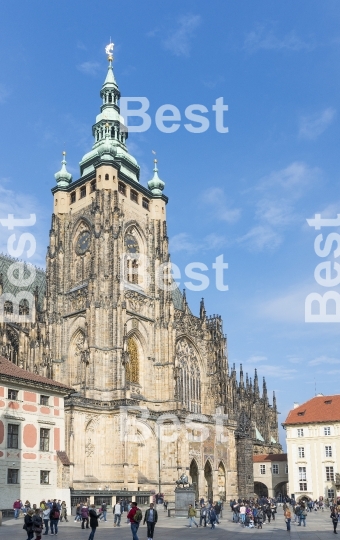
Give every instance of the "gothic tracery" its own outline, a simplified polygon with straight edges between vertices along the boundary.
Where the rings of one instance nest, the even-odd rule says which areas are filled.
[[[176,363],[179,367],[179,376],[177,380],[179,398],[184,406],[190,411],[197,413],[201,412],[201,385],[199,363],[196,352],[187,339],[183,338],[176,343]]]

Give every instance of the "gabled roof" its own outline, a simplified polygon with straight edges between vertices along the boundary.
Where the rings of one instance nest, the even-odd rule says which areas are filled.
[[[253,456],[253,463],[272,462],[286,462],[287,460],[287,454],[259,454]]]
[[[286,420],[282,425],[308,424],[311,423],[320,423],[340,421],[340,395],[332,395],[330,396],[317,396],[297,407],[289,412]]]
[[[38,385],[42,385],[49,387],[57,393],[66,394],[73,392],[73,388],[53,380],[31,372],[23,369],[17,366],[4,357],[0,356],[0,382],[6,379],[14,380],[12,382],[21,382],[21,383],[33,386]]]

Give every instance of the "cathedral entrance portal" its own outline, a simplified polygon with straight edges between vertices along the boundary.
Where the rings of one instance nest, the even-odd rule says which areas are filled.
[[[199,477],[198,468],[196,461],[193,459],[190,465],[189,474],[191,478],[191,483],[194,484],[195,484],[196,494],[196,499],[200,498],[199,497],[199,485],[198,481]]]
[[[207,461],[204,468],[204,474],[205,480],[206,492],[208,500],[213,500],[213,478],[212,469],[211,465],[209,461]]]

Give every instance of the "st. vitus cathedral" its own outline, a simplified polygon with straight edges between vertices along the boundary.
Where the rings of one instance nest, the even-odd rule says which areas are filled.
[[[64,155],[61,170],[55,175],[57,184],[53,189],[53,210],[45,272],[37,270],[35,282],[29,287],[35,300],[31,308],[25,300],[19,303],[19,314],[34,310],[32,323],[15,322],[12,301],[5,301],[5,322],[0,323],[0,353],[19,366],[65,383],[76,390],[66,400],[66,453],[71,464],[69,481],[73,496],[94,493],[138,493],[163,492],[170,501],[173,497],[175,481],[185,472],[196,486],[197,495],[228,499],[238,495],[245,496],[253,493],[253,453],[280,453],[276,401],[269,405],[265,380],[261,394],[256,369],[254,380],[244,379],[242,367],[238,381],[235,369],[228,366],[226,341],[220,316],[208,317],[202,300],[198,317],[192,314],[185,297],[171,280],[166,219],[167,198],[163,193],[165,183],[159,178],[156,161],[153,176],[146,188],[139,183],[139,166],[126,147],[127,129],[122,123],[119,106],[120,93],[112,70],[112,56],[109,56],[108,72],[100,93],[102,105],[93,128],[94,146],[80,161],[80,177],[75,182],[67,169]],[[3,255],[0,259],[0,292],[16,294],[22,289],[9,284],[7,270],[14,260]],[[162,283],[159,282],[159,268],[163,268]]]

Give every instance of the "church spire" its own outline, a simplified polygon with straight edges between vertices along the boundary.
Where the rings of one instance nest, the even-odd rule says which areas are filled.
[[[277,408],[277,405],[275,391],[273,391],[273,408],[275,412]]]
[[[239,383],[240,388],[244,388],[244,381],[243,368],[241,363],[240,365],[240,385]]]
[[[258,377],[257,370],[255,367],[254,384],[254,392],[255,398],[259,398],[259,390]]]
[[[164,190],[165,184],[158,176],[157,159],[154,159],[154,170],[153,168],[154,173],[153,177],[148,183],[148,187],[151,192],[155,195],[162,195],[162,191]]]
[[[205,309],[204,298],[202,298],[200,302],[200,319],[205,319],[206,317],[206,313]]]
[[[267,387],[265,377],[263,377],[263,399],[266,401],[268,401]]]
[[[72,181],[72,175],[67,171],[66,166],[67,163],[65,157],[66,157],[66,153],[64,150],[63,155],[62,166],[60,170],[54,175],[57,183],[58,187],[67,187]]]

